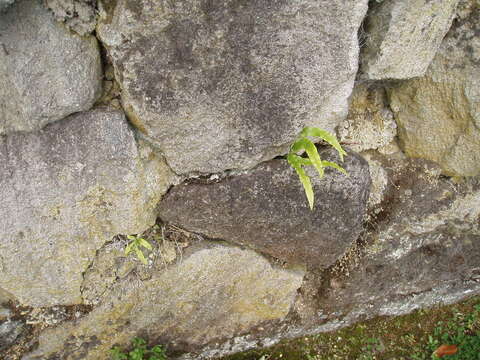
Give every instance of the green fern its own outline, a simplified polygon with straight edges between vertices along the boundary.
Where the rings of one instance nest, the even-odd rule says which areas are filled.
[[[147,265],[147,261],[140,247],[143,247],[149,250],[152,250],[152,247],[150,243],[141,237],[128,235],[127,238],[132,241],[126,246],[125,251],[125,255],[128,256],[132,251],[136,254],[138,258],[143,264]]]
[[[313,210],[314,204],[314,194],[310,178],[306,173],[302,166],[314,166],[321,179],[324,175],[324,167],[331,167],[347,175],[347,173],[344,168],[333,162],[321,160],[319,153],[315,145],[308,137],[318,137],[330,144],[339,154],[341,160],[343,163],[343,157],[347,155],[346,153],[339,143],[336,137],[327,131],[313,127],[305,127],[300,133],[296,141],[293,143],[287,156],[287,161],[295,170],[302,184],[311,210]],[[297,155],[300,151],[305,151],[307,158]]]

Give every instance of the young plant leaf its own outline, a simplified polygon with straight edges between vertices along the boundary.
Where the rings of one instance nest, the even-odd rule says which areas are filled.
[[[303,138],[296,141],[292,146],[291,151],[295,153],[302,150],[305,150],[312,164],[317,170],[320,177],[323,177],[324,173],[322,162],[317,149],[315,145],[307,138]]]
[[[148,264],[146,259],[142,251],[137,247],[135,247],[135,251],[138,258],[144,265],[146,265]]]
[[[133,241],[127,245],[125,249],[125,255],[127,255],[132,251],[135,246],[136,248],[136,243],[137,242]]]
[[[139,238],[137,239],[139,244],[139,245],[143,246],[143,247],[148,249],[151,250],[152,250],[152,247],[150,243],[144,239],[143,238]]]
[[[301,131],[300,136],[304,137],[308,136],[312,136],[319,137],[324,140],[337,150],[339,154],[341,161],[343,161],[343,156],[347,154],[343,148],[342,148],[337,139],[336,136],[328,132],[328,131],[313,127],[306,127]]]
[[[294,169],[299,177],[304,189],[309,205],[310,209],[313,210],[314,200],[314,194],[312,186],[310,179],[302,167],[301,160],[302,158],[294,154],[290,154],[286,157],[289,163]]]

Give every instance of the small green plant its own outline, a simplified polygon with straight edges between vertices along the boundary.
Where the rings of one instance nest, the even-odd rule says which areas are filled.
[[[458,313],[449,321],[438,324],[435,328],[432,334],[428,336],[428,342],[424,350],[414,354],[413,359],[417,360],[438,359],[442,358],[446,359],[471,360],[476,360],[480,359],[480,304],[476,304],[472,313],[466,314]],[[437,356],[439,348],[444,345],[455,345],[458,351],[449,355],[441,356]]]
[[[324,167],[331,167],[347,175],[347,171],[337,164],[338,163],[322,160],[315,145],[308,137],[318,137],[325,141],[335,148],[339,154],[341,160],[343,163],[343,156],[347,155],[339,143],[336,137],[327,131],[314,127],[305,127],[300,133],[298,137],[292,145],[287,156],[287,161],[295,170],[298,175],[306,194],[310,209],[313,210],[314,202],[314,194],[310,178],[306,173],[302,166],[314,166],[321,179],[324,175]],[[308,157],[306,158],[296,154],[304,150]]]
[[[118,347],[113,347],[110,351],[112,360],[167,360],[165,351],[162,346],[158,345],[155,346],[150,349],[147,348],[146,341],[140,338],[134,338],[132,341],[133,349],[128,352],[124,352]]]
[[[150,243],[144,239],[138,236],[136,236],[128,235],[127,238],[132,241],[126,246],[125,251],[125,255],[127,256],[133,251],[134,251],[138,258],[143,264],[147,265],[147,261],[140,247],[143,247],[149,250],[152,250],[152,247]]]

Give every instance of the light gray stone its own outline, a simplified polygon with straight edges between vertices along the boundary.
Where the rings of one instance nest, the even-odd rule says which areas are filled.
[[[0,135],[18,131],[32,131],[40,129],[47,124],[63,118],[72,113],[89,109],[101,94],[101,83],[102,73],[99,49],[96,39],[92,36],[82,37],[72,33],[54,20],[52,14],[37,1],[18,0],[8,11],[0,15],[0,84]]]
[[[462,13],[463,17],[453,25],[425,76],[407,81],[389,90],[390,101],[398,126],[400,144],[408,156],[423,158],[434,161],[441,165],[445,174],[456,176],[474,176],[480,174],[480,39],[478,35],[480,28],[480,5],[474,1],[465,1]]]
[[[112,58],[122,89],[122,101],[131,122],[152,142],[161,150],[172,169],[178,174],[219,172],[228,169],[245,169],[286,152],[292,141],[305,125],[316,126],[332,131],[347,114],[347,101],[352,89],[358,62],[358,45],[356,36],[359,25],[366,11],[367,0],[302,0],[293,2],[284,0],[264,0],[251,2],[187,0],[151,3],[145,0],[121,0],[104,4],[97,32]]]
[[[265,258],[252,251],[218,244],[204,243],[196,246],[182,261],[162,272],[156,272],[149,281],[141,281],[133,275],[117,284],[103,303],[84,318],[46,331],[41,335],[38,349],[22,359],[44,359],[52,356],[67,360],[72,359],[94,360],[107,358],[109,350],[114,344],[128,346],[132,337],[141,333],[158,343],[169,344],[169,350],[194,349],[219,340],[235,336],[265,323],[281,320],[286,317],[295,298],[297,289],[301,286],[304,273],[301,269],[290,270],[271,265]]]
[[[319,179],[314,170],[308,169],[314,189],[315,197],[314,211],[310,211],[304,191],[298,177],[286,160],[274,160],[261,164],[244,174],[229,177],[218,182],[191,181],[172,188],[159,205],[159,215],[161,219],[191,231],[201,233],[211,238],[220,239],[246,245],[284,261],[300,264],[307,264],[315,268],[327,267],[333,264],[358,237],[361,233],[371,181],[366,161],[355,153],[350,153],[341,164],[350,175],[346,176],[337,171],[327,169],[323,179]],[[320,152],[321,158],[339,163],[335,150],[327,149]]]
[[[366,28],[366,44],[361,56],[362,71],[364,75],[370,79],[406,79],[424,75],[442,40],[450,27],[455,14],[455,10],[458,0],[405,0],[401,1],[391,0],[386,0],[378,4],[374,3],[369,12]]]
[[[85,35],[94,31],[97,19],[96,8],[97,0],[46,0],[46,5],[53,13],[56,19],[64,23],[69,28],[81,35]]]
[[[39,132],[26,134],[19,133],[0,138],[0,241],[0,287],[14,295],[21,304],[33,306],[45,306],[59,304],[73,304],[81,302],[80,286],[83,279],[83,273],[94,257],[97,249],[114,235],[140,233],[155,222],[155,206],[169,183],[169,174],[167,166],[147,148],[137,146],[133,132],[129,127],[123,113],[115,111],[96,110],[73,115],[66,119],[48,126]]]

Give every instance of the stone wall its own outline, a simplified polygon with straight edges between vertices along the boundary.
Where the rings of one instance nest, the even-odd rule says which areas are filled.
[[[0,327],[0,358],[5,359],[108,359],[111,346],[127,347],[132,337],[141,336],[151,344],[165,344],[175,359],[207,359],[299,336],[332,330],[375,316],[404,314],[421,307],[457,302],[480,291],[480,2],[476,0],[408,1],[327,0],[177,1],[111,0],[0,0]],[[328,168],[322,180],[310,169],[316,204],[311,211],[297,176],[284,157],[303,126],[315,126],[336,133],[347,152],[343,165],[349,175]],[[145,261],[134,254],[124,255],[127,244],[141,236],[153,249],[141,248]],[[334,150],[318,143],[321,158],[341,163]]]

